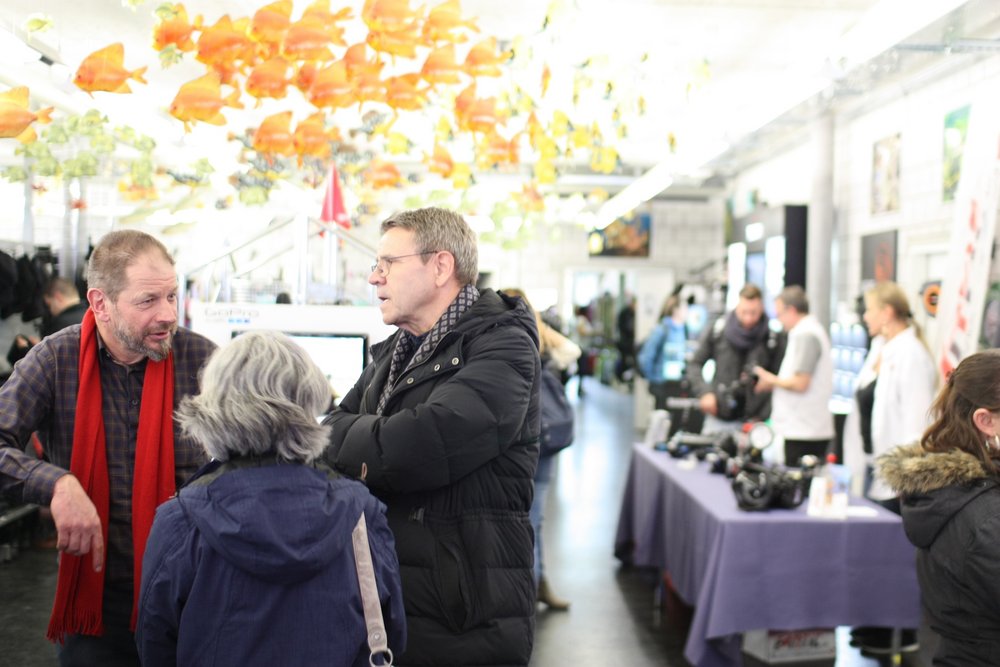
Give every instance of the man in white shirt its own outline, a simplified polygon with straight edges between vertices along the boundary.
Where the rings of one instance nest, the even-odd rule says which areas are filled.
[[[757,391],[773,390],[771,420],[776,433],[784,438],[786,466],[799,465],[801,457],[808,454],[824,459],[834,434],[833,418],[828,406],[833,386],[833,371],[830,340],[826,331],[818,319],[809,314],[808,298],[801,286],[788,286],[776,297],[775,306],[777,318],[788,333],[788,343],[784,358],[777,375],[757,366],[754,371],[758,378]]]

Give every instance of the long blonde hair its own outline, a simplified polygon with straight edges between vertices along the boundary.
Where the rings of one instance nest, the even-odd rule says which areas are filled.
[[[556,331],[541,319],[540,315],[532,306],[525,293],[520,288],[506,288],[499,290],[508,295],[519,297],[525,304],[528,309],[534,316],[539,335],[539,354],[544,357],[548,349],[558,346],[560,340],[556,337],[562,337],[560,333]]]
[[[905,292],[897,283],[890,281],[883,281],[876,284],[865,292],[865,298],[874,300],[878,306],[887,306],[893,311],[894,317],[908,326],[912,326],[918,339],[930,353],[929,345],[925,339],[921,328],[914,318]]]

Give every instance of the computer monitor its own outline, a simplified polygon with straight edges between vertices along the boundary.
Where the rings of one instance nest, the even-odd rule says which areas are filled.
[[[337,403],[355,385],[368,361],[368,335],[358,333],[304,332],[287,332],[282,332],[303,348],[307,352],[329,381]],[[245,331],[232,331],[234,338]]]

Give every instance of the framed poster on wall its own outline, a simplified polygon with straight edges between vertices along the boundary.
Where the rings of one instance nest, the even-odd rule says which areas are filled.
[[[862,250],[861,281],[868,282],[896,281],[896,254],[897,230],[890,231],[861,236]]]
[[[645,257],[649,257],[650,247],[651,214],[647,212],[640,212],[630,216],[619,218],[603,229],[594,229],[589,233],[588,248],[590,256]]]
[[[871,194],[871,212],[875,214],[899,210],[900,199],[900,151],[901,135],[898,133],[875,142],[873,149],[873,164]]]
[[[944,119],[943,138],[943,154],[942,189],[943,201],[950,201],[954,200],[961,172],[961,164],[968,128],[970,106],[966,105],[947,114]]]

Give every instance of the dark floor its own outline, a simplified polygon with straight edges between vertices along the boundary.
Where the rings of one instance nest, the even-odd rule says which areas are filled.
[[[658,577],[653,571],[622,568],[612,554],[612,544],[632,443],[640,436],[632,428],[632,397],[622,389],[603,386],[588,377],[585,398],[575,398],[575,380],[571,380],[571,393],[578,413],[577,439],[573,446],[562,452],[550,492],[545,532],[546,566],[549,580],[557,593],[573,602],[569,612],[539,611],[532,667],[572,665],[579,667],[605,667],[609,665],[660,665],[681,667],[689,663],[683,658],[684,614],[655,605]],[[52,667],[56,664],[54,648],[44,638],[56,583],[56,552],[32,549],[20,553],[12,562],[0,563],[0,664],[21,667]],[[837,667],[878,667],[880,663],[863,657],[847,645],[847,632],[839,629]],[[930,665],[929,659],[909,655],[903,664],[914,666]]]

